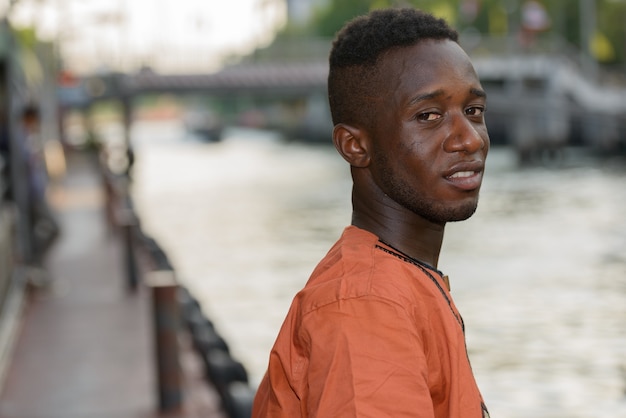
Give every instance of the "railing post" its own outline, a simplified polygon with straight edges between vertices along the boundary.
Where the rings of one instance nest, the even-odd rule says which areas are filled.
[[[124,244],[124,253],[127,278],[127,285],[130,291],[135,291],[138,286],[138,269],[135,257],[134,242],[134,229],[136,225],[134,221],[134,213],[128,208],[123,215],[123,220],[121,224]]]
[[[135,292],[138,286],[139,278],[138,268],[135,253],[134,233],[138,225],[138,219],[133,209],[128,192],[128,188],[129,178],[117,179],[116,190],[116,194],[117,204],[115,220],[121,231],[127,284],[128,289]]]
[[[154,340],[158,390],[159,408],[160,412],[173,412],[182,409],[182,374],[179,359],[179,346],[178,337],[180,329],[180,317],[177,294],[178,288],[173,270],[161,270],[148,273],[145,280],[146,286],[151,290],[152,302],[152,309],[154,328]]]

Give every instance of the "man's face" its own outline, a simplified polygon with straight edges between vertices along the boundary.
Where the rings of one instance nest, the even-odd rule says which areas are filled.
[[[441,41],[427,40],[412,46],[391,51],[380,60],[379,67],[381,78],[381,97],[374,126],[370,131],[373,149],[370,167],[374,180],[387,196],[405,208],[430,221],[440,224],[467,219],[476,210],[485,161],[489,146],[489,139],[484,120],[485,96],[469,58],[457,44],[449,40]]]

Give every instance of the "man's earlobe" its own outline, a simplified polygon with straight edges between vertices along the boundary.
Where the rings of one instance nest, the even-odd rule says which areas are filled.
[[[338,124],[334,127],[333,134],[333,142],[337,150],[350,165],[356,167],[364,167],[368,166],[370,162],[369,147],[365,133],[360,129],[344,124]]]

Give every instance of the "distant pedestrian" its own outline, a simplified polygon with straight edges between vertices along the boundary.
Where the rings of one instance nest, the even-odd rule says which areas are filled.
[[[320,418],[365,417],[483,418],[489,416],[472,372],[465,345],[464,323],[452,299],[447,277],[437,268],[446,223],[468,219],[476,209],[490,142],[484,120],[486,96],[469,58],[457,43],[458,34],[443,21],[413,9],[377,10],[346,25],[335,39],[330,56],[328,91],[334,127],[333,140],[338,151],[350,165],[353,182],[353,222],[313,272],[304,289],[297,293],[270,355],[268,370],[256,394],[252,417],[277,418],[316,417]]]
[[[48,204],[47,193],[48,177],[44,152],[44,148],[40,134],[40,118],[39,109],[34,105],[27,105],[24,109],[22,115],[22,126],[24,134],[23,147],[28,177],[28,186],[29,222],[31,227],[32,259],[28,261],[34,267],[42,268],[44,258],[48,250],[59,234],[59,226]]]

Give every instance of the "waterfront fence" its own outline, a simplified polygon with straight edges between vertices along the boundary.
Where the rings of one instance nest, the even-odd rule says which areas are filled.
[[[163,412],[172,412],[182,407],[183,395],[180,355],[181,339],[189,339],[202,364],[204,379],[217,391],[224,411],[229,418],[250,418],[255,391],[249,385],[248,374],[242,363],[233,357],[229,346],[217,330],[214,324],[205,314],[201,305],[189,289],[179,283],[171,260],[158,242],[144,231],[129,194],[130,178],[127,173],[119,174],[112,173],[105,164],[100,163],[106,200],[106,215],[109,225],[119,233],[123,240],[126,286],[130,292],[136,292],[140,284],[150,289],[154,330],[155,365],[158,387],[159,408]]]

